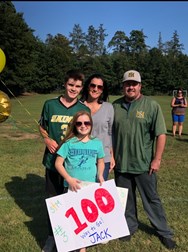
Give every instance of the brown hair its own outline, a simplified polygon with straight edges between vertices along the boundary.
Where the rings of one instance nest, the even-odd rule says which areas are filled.
[[[65,83],[71,78],[75,80],[79,80],[83,82],[85,78],[84,74],[79,70],[75,69],[71,70],[69,70],[66,74],[64,80]]]
[[[102,101],[108,101],[108,87],[106,82],[102,74],[98,73],[94,73],[96,74],[92,74],[86,81],[83,88],[82,95],[80,99],[83,103],[86,99],[87,102],[88,96],[88,92],[89,86],[91,82],[91,80],[95,78],[100,79],[102,80],[103,84],[103,88],[104,88],[102,93],[98,99],[98,103],[101,104],[104,102]]]

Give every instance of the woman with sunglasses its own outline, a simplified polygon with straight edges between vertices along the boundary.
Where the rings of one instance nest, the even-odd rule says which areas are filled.
[[[172,112],[172,118],[173,124],[172,128],[173,136],[177,135],[176,134],[176,131],[178,125],[178,135],[181,136],[183,129],[183,124],[185,117],[185,109],[187,106],[187,101],[185,97],[183,95],[183,90],[182,88],[178,88],[176,97],[173,97],[171,102]]]
[[[108,98],[108,88],[103,76],[100,74],[93,74],[86,80],[80,100],[87,106],[90,108],[91,113],[93,121],[93,125],[92,134],[93,136],[98,138],[102,141],[104,149],[105,155],[104,162],[105,160],[105,168],[103,176],[106,181],[108,178],[109,172],[111,172],[115,165],[115,163],[112,148],[112,127],[114,116],[114,111],[113,107],[111,103],[107,102]]]
[[[65,179],[64,182],[65,192],[67,192],[68,187],[73,191],[80,189],[80,185],[81,181],[97,182],[98,180],[101,185],[104,180],[103,176],[104,166],[104,152],[102,142],[98,139],[91,136],[91,133],[93,125],[92,119],[90,113],[84,111],[80,111],[75,114],[71,122],[66,135],[61,144],[57,152],[57,157],[55,162],[55,166],[60,175]],[[85,252],[87,248],[81,248],[78,252]]]

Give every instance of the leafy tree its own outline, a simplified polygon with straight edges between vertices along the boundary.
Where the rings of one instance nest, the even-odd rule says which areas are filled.
[[[111,59],[112,71],[111,75],[112,77],[112,86],[111,90],[113,95],[123,94],[122,93],[122,79],[124,72],[130,69],[135,69],[134,64],[132,60],[128,55],[126,58],[124,53],[115,53],[111,55]]]
[[[129,41],[130,45],[131,52],[134,54],[135,53],[144,53],[146,52],[148,47],[145,43],[145,38],[147,38],[147,35],[146,37],[141,29],[141,31],[137,30],[132,30],[130,33]]]
[[[58,34],[53,37],[52,35],[48,34],[45,42],[47,47],[47,64],[46,62],[48,74],[48,80],[50,84],[50,91],[52,91],[62,86],[64,79],[64,74],[71,68],[72,62],[72,49],[69,44],[70,44],[69,40],[63,35],[62,34]]]
[[[104,43],[105,41],[105,37],[109,35],[105,34],[105,30],[107,30],[103,28],[103,24],[100,24],[98,31],[98,54],[101,55],[105,53],[106,52],[106,48]]]
[[[146,68],[147,69],[146,73],[143,73],[144,85],[144,91],[146,90],[145,94],[146,93],[150,95],[156,94],[160,94],[167,91],[168,88],[167,88],[169,76],[169,72],[166,71],[165,60],[165,56],[164,58],[162,51],[157,48],[152,48],[149,52],[149,53],[146,60],[147,63]]]
[[[159,36],[157,48],[158,48],[162,53],[164,49],[164,45],[162,41],[162,37],[161,32],[159,32]]]
[[[85,46],[85,34],[82,30],[82,29],[79,24],[75,24],[73,28],[73,29],[72,33],[69,33],[69,37],[71,38],[70,43],[72,46],[73,44],[73,49],[75,53],[79,53],[80,49],[84,47],[82,46]]]
[[[90,56],[95,56],[97,54],[98,50],[98,32],[94,27],[93,25],[90,25],[88,29],[88,31],[86,37],[86,42]]]
[[[6,65],[5,69],[2,74],[2,79],[7,79],[7,87],[16,95],[17,95],[24,91],[27,91],[27,87],[31,86],[35,77],[36,70],[35,53],[36,39],[33,34],[33,30],[25,23],[22,13],[16,13],[14,6],[11,2],[2,1],[0,4],[0,47],[4,50],[6,57]]]
[[[128,43],[129,41],[128,37],[124,34],[126,33],[122,31],[116,31],[115,35],[112,38],[108,44],[108,47],[113,49],[112,50],[115,52],[125,52],[129,51]]]
[[[178,55],[182,54],[182,50],[184,50],[184,48],[183,44],[180,44],[179,37],[179,36],[176,30],[174,32],[171,40],[166,42],[165,44],[166,48],[166,52],[167,54],[171,54],[173,57],[177,57]]]
[[[117,31],[114,36],[108,44],[108,47],[112,49],[114,53],[107,53],[105,43],[106,34],[102,24],[96,30],[92,24],[88,28],[87,34],[83,33],[79,24],[75,25],[72,33],[70,33],[70,39],[59,33],[54,36],[48,34],[45,43],[33,35],[33,30],[25,23],[22,13],[16,13],[14,6],[10,1],[0,1],[0,47],[5,53],[7,61],[5,68],[1,74],[2,80],[6,80],[7,87],[16,95],[18,95],[25,91],[33,92],[48,93],[61,88],[64,80],[64,75],[70,68],[79,68],[88,76],[95,72],[99,72],[103,74],[108,83],[111,94],[116,95],[121,94],[122,88],[122,77],[124,72],[130,69],[136,69],[142,74],[143,92],[150,95],[171,93],[178,86],[182,86],[185,90],[188,85],[188,56],[183,54],[183,46],[180,42],[177,31],[174,32],[171,40],[163,44],[161,34],[159,33],[158,46],[150,49],[145,43],[145,37],[143,31],[133,30],[130,33],[130,37],[125,36],[125,32]],[[2,91],[5,87],[1,85]]]
[[[85,45],[81,45],[79,49],[79,52],[77,54],[77,59],[79,60],[83,58],[88,57],[89,53],[88,47]]]

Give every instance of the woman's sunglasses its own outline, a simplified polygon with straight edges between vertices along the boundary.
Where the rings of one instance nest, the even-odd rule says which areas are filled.
[[[91,126],[91,122],[90,121],[86,121],[82,122],[80,121],[78,121],[74,124],[78,127],[82,126],[83,123],[85,126]]]
[[[97,85],[93,83],[90,83],[89,87],[92,89],[96,88],[96,86],[99,90],[103,91],[104,86],[100,85]]]

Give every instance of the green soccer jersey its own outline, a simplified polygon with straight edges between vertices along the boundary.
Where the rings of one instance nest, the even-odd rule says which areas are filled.
[[[114,154],[116,162],[116,167],[117,171],[122,172],[126,172],[135,174],[139,174],[149,170],[151,161],[153,157],[154,151],[154,145],[156,136],[163,134],[166,134],[166,128],[164,118],[160,107],[158,103],[148,97],[142,95],[140,98],[132,102],[131,103],[129,109],[126,108],[125,102],[123,97],[117,100],[113,103],[115,115],[114,119],[113,132],[113,140]]]
[[[58,145],[65,135],[69,123],[73,117],[78,111],[85,110],[89,112],[90,112],[90,109],[78,100],[75,104],[70,107],[66,108],[60,100],[60,97],[56,97],[56,98],[48,100],[45,102],[43,108],[40,120],[40,124],[48,133],[49,137],[56,141]],[[54,167],[56,155],[50,153],[48,149],[46,147],[43,159],[43,164],[46,168],[51,170],[56,171],[55,166]]]

